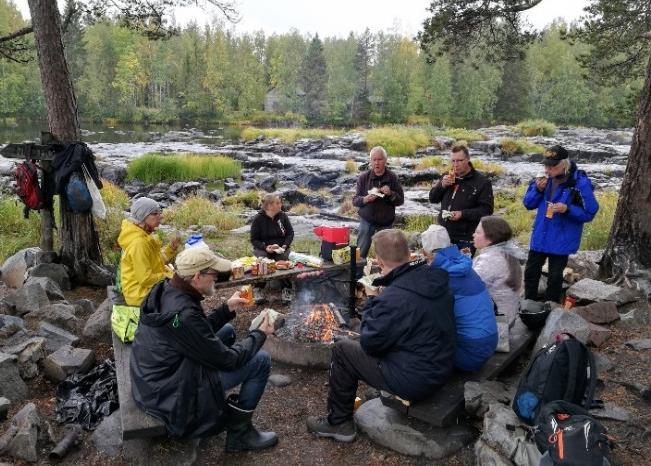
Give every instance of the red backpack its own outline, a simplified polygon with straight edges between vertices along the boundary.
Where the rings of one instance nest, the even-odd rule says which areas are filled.
[[[38,176],[38,168],[34,161],[28,159],[15,167],[16,193],[25,205],[24,212],[25,218],[29,217],[29,210],[39,210],[43,205]]]

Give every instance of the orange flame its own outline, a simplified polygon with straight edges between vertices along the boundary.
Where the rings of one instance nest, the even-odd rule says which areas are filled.
[[[338,324],[332,311],[327,304],[315,304],[304,320],[304,325],[309,329],[310,329],[307,335],[311,340],[327,342],[332,341],[334,335],[334,331],[338,328]]]

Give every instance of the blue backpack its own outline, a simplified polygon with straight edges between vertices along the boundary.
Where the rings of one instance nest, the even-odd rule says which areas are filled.
[[[79,170],[77,170],[71,174],[67,184],[65,188],[65,192],[67,204],[71,211],[78,213],[85,213],[91,210],[93,202],[92,198],[83,175]]]

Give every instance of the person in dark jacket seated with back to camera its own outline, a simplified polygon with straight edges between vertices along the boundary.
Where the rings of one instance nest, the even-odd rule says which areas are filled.
[[[307,417],[307,430],[319,436],[346,442],[353,441],[356,435],[353,414],[356,391],[360,380],[378,389],[388,391],[406,400],[419,400],[427,397],[445,382],[452,368],[455,350],[455,324],[453,310],[453,298],[449,291],[447,273],[442,270],[429,268],[424,260],[411,262],[406,236],[396,228],[377,232],[373,237],[377,259],[383,276],[375,280],[374,285],[385,287],[382,293],[368,298],[362,311],[360,342],[342,338],[334,344],[330,374],[326,418]]]
[[[498,332],[493,301],[484,283],[477,273],[472,269],[472,259],[460,252],[456,245],[452,245],[446,229],[439,225],[430,225],[429,229],[421,234],[421,239],[426,256],[432,254],[431,269],[436,270],[443,270],[448,273],[450,290],[454,296],[454,312],[456,324],[457,340],[457,346],[454,358],[454,367],[464,371],[478,371],[494,353],[498,342]]]
[[[474,168],[471,162],[468,147],[461,145],[452,147],[450,161],[452,170],[438,181],[429,192],[429,199],[431,203],[440,203],[441,207],[438,218],[438,224],[446,228],[452,243],[463,249],[468,248],[474,256],[473,234],[481,218],[492,214],[494,209],[494,201],[492,185],[489,179]]]
[[[261,205],[261,209],[254,218],[250,230],[250,240],[253,247],[253,252],[256,257],[264,257],[275,260],[287,260],[289,256],[289,250],[294,238],[294,230],[286,213],[282,211],[282,204],[281,199],[277,194],[270,193],[264,195]],[[282,302],[291,302],[291,282],[283,281],[282,285]],[[265,285],[261,284],[254,287],[255,302],[261,305],[264,301],[262,291]]]
[[[230,271],[230,262],[217,256],[206,248],[190,248],[181,252],[176,259],[177,270],[172,279],[162,281],[155,285],[141,306],[141,314],[132,349],[130,364],[133,397],[140,408],[163,421],[170,435],[176,437],[203,437],[217,434],[227,428],[226,451],[257,450],[273,446],[278,442],[274,432],[259,432],[252,424],[252,415],[265,389],[271,366],[269,354],[259,350],[273,330],[266,317],[259,328],[251,332],[237,343],[233,326],[228,323],[245,302],[237,293],[207,316],[200,305],[203,298],[215,294],[214,282],[221,272]],[[239,395],[231,395],[225,400],[223,392],[241,384]]]

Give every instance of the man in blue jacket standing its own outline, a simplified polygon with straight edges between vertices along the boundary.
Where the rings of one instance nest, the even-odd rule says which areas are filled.
[[[530,248],[524,275],[525,287],[525,299],[538,300],[538,286],[544,261],[548,260],[548,283],[545,299],[560,303],[562,293],[563,271],[567,264],[569,255],[574,253],[579,249],[583,228],[583,224],[592,220],[599,209],[598,203],[594,195],[592,184],[584,171],[578,170],[576,164],[568,159],[568,151],[558,144],[548,149],[543,160],[546,176],[538,177],[530,182],[523,201],[524,206],[529,210],[537,209],[531,237]]]
[[[366,302],[362,314],[360,342],[343,338],[334,344],[329,378],[328,417],[307,417],[308,430],[316,435],[346,442],[354,441],[356,431],[353,419],[354,403],[358,382],[362,380],[373,387],[391,392],[406,400],[424,399],[445,382],[452,368],[455,351],[456,334],[453,310],[453,298],[449,291],[447,273],[439,269],[430,269],[424,260],[411,261],[406,238],[398,229],[387,229],[373,235],[378,263],[383,276],[375,280],[374,285],[387,287],[379,296],[370,296]]]

